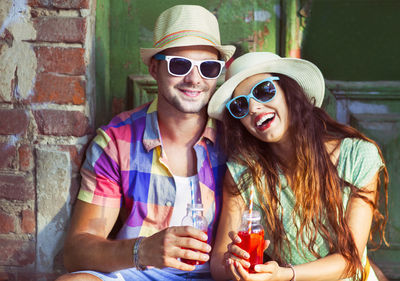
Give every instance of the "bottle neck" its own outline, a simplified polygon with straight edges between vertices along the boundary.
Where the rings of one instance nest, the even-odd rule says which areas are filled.
[[[189,225],[199,229],[203,231],[207,231],[208,223],[207,224],[207,220],[203,215],[203,210],[202,205],[198,204],[194,206],[190,204],[188,204],[187,209],[187,215],[183,218],[181,226],[182,225]]]
[[[240,231],[248,231],[255,232],[253,231],[259,232],[262,227],[260,223],[261,223],[261,218],[260,213],[256,210],[251,211],[253,212],[249,212],[247,209],[243,214],[242,218],[242,222],[240,227]]]
[[[203,210],[199,210],[188,208],[187,209],[187,215],[192,216],[203,216]]]
[[[187,207],[187,214],[190,215],[202,215],[203,213],[203,205],[199,203],[200,204],[188,204]]]

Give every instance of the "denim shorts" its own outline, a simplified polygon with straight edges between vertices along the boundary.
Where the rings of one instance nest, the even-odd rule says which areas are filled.
[[[165,270],[154,268],[149,269],[142,271],[137,270],[134,268],[126,269],[109,273],[105,273],[93,271],[79,271],[73,273],[87,273],[95,276],[99,278],[104,281],[129,281],[133,280],[156,281],[161,281],[165,280],[167,281],[171,280],[182,281],[190,280],[194,281],[199,280],[213,280],[211,276],[210,272],[190,272],[172,273]]]

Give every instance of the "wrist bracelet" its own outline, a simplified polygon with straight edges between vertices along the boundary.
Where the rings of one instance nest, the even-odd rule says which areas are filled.
[[[140,244],[142,241],[144,237],[138,237],[135,241],[133,248],[133,256],[134,266],[137,270],[142,271],[146,269],[147,267],[139,263],[139,248]]]
[[[286,267],[291,269],[293,273],[293,276],[291,280],[289,281],[295,281],[296,279],[296,275],[295,270],[292,264],[288,264]]]

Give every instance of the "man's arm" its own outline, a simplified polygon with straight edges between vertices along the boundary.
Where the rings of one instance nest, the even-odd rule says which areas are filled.
[[[64,264],[68,271],[87,270],[92,270],[106,272],[110,272],[134,266],[133,259],[133,246],[136,239],[122,240],[108,240],[107,237],[115,223],[119,213],[119,208],[113,208],[100,206],[77,200],[72,218],[70,227],[65,241],[64,250]],[[153,266],[160,268],[167,267],[172,267],[189,271],[194,270],[195,266],[184,263],[178,260],[178,258],[184,258],[196,260],[206,261],[210,258],[206,253],[210,252],[211,248],[206,242],[207,236],[201,231],[192,227],[185,226],[183,227],[170,227],[145,238],[140,245],[139,252],[139,261],[142,265]]]
[[[92,270],[109,272],[133,266],[132,251],[134,240],[122,240],[114,241],[106,239],[117,219],[120,209],[95,205],[77,199],[74,209],[64,247],[64,262],[65,266],[68,271],[86,270]]]

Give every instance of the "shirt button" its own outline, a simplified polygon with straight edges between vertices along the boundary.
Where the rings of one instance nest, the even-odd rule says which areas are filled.
[[[166,206],[170,207],[171,205],[172,207],[172,202],[171,201],[167,201],[166,204]]]

